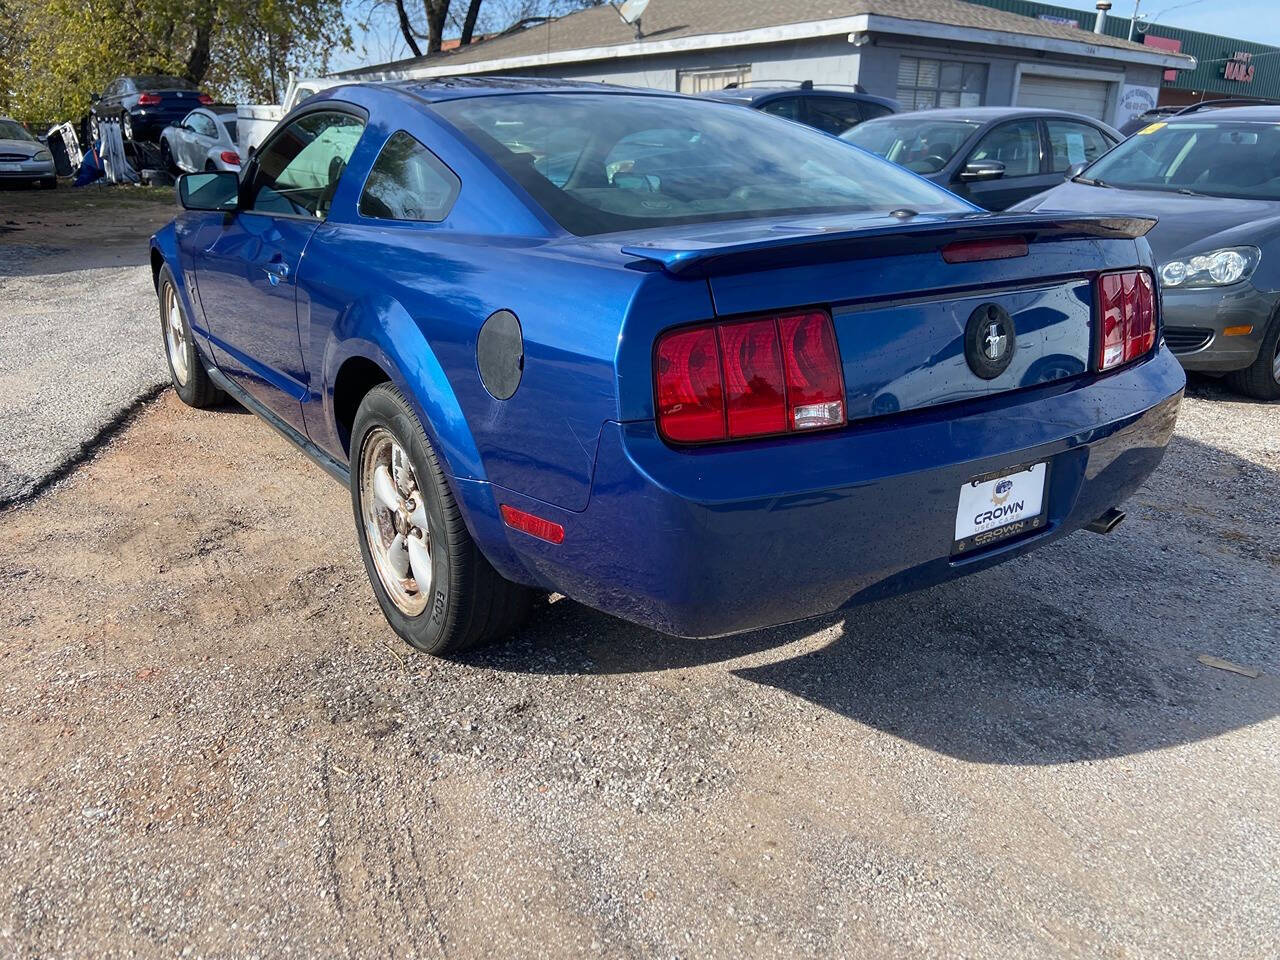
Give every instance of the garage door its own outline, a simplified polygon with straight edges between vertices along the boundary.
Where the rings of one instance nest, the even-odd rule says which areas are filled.
[[[1021,78],[1016,106],[1067,110],[1102,119],[1106,113],[1110,85],[1107,81],[1024,74]]]

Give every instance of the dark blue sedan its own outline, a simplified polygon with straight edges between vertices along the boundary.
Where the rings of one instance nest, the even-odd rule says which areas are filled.
[[[917,176],[810,129],[697,98],[531,80],[476,80],[335,88],[286,116],[243,173],[189,174],[178,186],[186,211],[153,238],[152,260],[172,381],[184,402],[207,407],[227,394],[254,410],[349,487],[359,542],[373,589],[392,627],[418,649],[442,655],[513,631],[537,591],[558,591],[586,604],[668,633],[701,638],[791,621],[982,569],[1085,527],[1104,531],[1164,454],[1185,382],[1180,366],[1160,343],[1159,309],[1143,217],[984,214]]]

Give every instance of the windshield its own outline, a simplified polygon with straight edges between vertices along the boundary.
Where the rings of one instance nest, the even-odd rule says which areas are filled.
[[[29,141],[35,140],[24,127],[13,121],[7,120],[0,120],[0,140],[7,139]]]
[[[940,171],[981,124],[973,121],[898,117],[868,121],[842,134],[840,138],[919,173],[927,174]]]
[[[197,88],[187,80],[167,75],[146,75],[133,78],[136,88],[141,91],[154,90],[193,90]]]
[[[1110,187],[1175,191],[1245,199],[1280,200],[1280,123],[1207,121],[1160,123],[1149,125],[1086,169],[1082,177],[1099,181]]]
[[[478,97],[439,102],[433,108],[463,131],[529,193],[565,229],[579,236],[642,227],[810,213],[887,212],[906,206],[921,212],[967,212],[972,209],[949,193],[807,127],[783,123],[754,111],[707,100],[620,94],[537,94]]]

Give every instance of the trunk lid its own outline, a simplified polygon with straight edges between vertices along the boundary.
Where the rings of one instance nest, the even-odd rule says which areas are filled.
[[[708,226],[622,247],[626,253],[654,260],[676,277],[705,277],[718,317],[813,306],[829,308],[836,326],[850,421],[984,396],[1076,376],[1092,368],[1094,281],[1100,271],[1133,267],[1145,262],[1135,241],[1155,224],[1146,218],[1037,214],[1009,216],[969,215],[913,218],[905,223],[888,216],[853,222],[758,223],[717,232]],[[1027,255],[949,264],[940,253],[949,244],[999,238],[1025,242]],[[985,366],[981,354],[989,349],[994,366]]]

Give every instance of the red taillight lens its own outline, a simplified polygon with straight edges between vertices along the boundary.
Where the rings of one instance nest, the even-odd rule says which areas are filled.
[[[1149,352],[1155,345],[1156,325],[1154,282],[1147,271],[1127,271],[1100,275],[1098,282],[1098,291],[1100,314],[1100,327],[1098,365],[1099,370],[1105,371],[1139,358]]]
[[[240,161],[239,155],[235,151],[225,150],[220,153],[222,161],[229,164],[239,165]]]
[[[161,104],[161,97],[156,94],[147,92],[139,95],[138,102],[139,106],[155,106]]]
[[[697,442],[726,439],[726,429],[721,371],[715,330],[712,326],[670,333],[659,341],[657,355],[658,420],[666,437],[676,442]]]
[[[726,394],[728,433],[731,438],[783,432],[787,427],[787,414],[781,354],[776,324],[769,319],[720,326],[719,333]]]
[[[830,315],[820,310],[677,330],[659,337],[657,348],[656,390],[658,427],[665,438],[676,443],[695,443],[763,436],[841,425],[845,422],[845,401],[839,355]]]
[[[209,95],[205,93],[200,93],[197,101],[203,105],[209,105],[213,103],[213,98]]]
[[[785,362],[789,420],[788,428],[798,430],[837,425],[845,422],[843,379],[831,320],[826,313],[812,312],[778,318]]]
[[[535,537],[554,544],[563,543],[565,533],[562,525],[503,503],[500,510],[504,523],[509,526]]]

